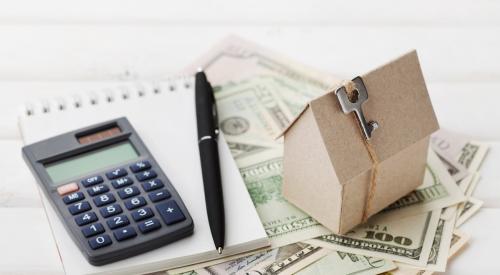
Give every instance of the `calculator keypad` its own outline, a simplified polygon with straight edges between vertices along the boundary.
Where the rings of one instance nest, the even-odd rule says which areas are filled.
[[[168,226],[186,219],[175,200],[171,199],[171,194],[157,175],[149,161],[145,160],[133,163],[128,166],[116,168],[105,173],[105,178],[99,174],[79,181],[85,190],[71,193],[62,197],[63,202],[68,206],[68,211],[75,216],[75,222],[80,228],[83,235],[87,240],[90,248],[94,250],[111,245],[113,241],[124,242],[141,234],[148,234],[160,229],[164,226]],[[96,209],[92,210],[91,200]],[[86,192],[90,198],[84,197]],[[113,188],[109,188],[110,183]]]

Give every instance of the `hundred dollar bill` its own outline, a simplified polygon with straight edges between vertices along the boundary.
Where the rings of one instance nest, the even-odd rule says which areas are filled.
[[[469,172],[465,166],[452,159],[450,159],[446,156],[444,155],[440,155],[440,151],[436,151],[436,153],[446,168],[448,172],[457,183],[468,176]]]
[[[478,199],[471,197],[464,204],[459,207],[458,215],[456,223],[456,227],[458,227],[464,223],[477,212],[481,208],[484,203],[484,202]]]
[[[381,211],[381,213],[390,213],[393,217],[395,219],[421,213],[443,208],[465,201],[465,197],[460,189],[451,177],[433,150],[429,150],[427,158],[427,165],[424,178],[424,182],[418,188]]]
[[[264,251],[256,254],[221,263],[196,270],[197,273],[201,275],[206,274],[214,275],[219,274],[224,274],[233,275],[237,274],[246,273],[257,264],[266,260],[270,260],[271,256],[269,255],[268,251]]]
[[[386,259],[382,259],[348,253],[334,251],[325,257],[294,274],[299,275],[348,275],[352,274],[361,275],[367,275],[378,274],[392,270],[398,267],[391,261]]]
[[[446,269],[447,262],[455,225],[457,207],[456,205],[442,210],[438,225],[435,233],[430,255],[427,264],[423,269],[428,271],[431,270],[431,271],[444,272]],[[405,264],[399,263],[397,265],[401,267],[416,268]]]
[[[215,92],[215,97],[217,102],[218,110],[219,126],[228,141],[231,142],[233,138],[255,143],[278,143],[273,140],[290,122],[293,118],[293,115],[271,86],[263,82],[248,80],[231,87],[228,89],[223,89]]]
[[[245,158],[236,159],[236,161],[249,193],[266,232],[271,242],[271,247],[277,247],[316,237],[330,232],[318,222],[302,211],[286,201],[281,192],[283,179],[282,174],[283,167],[282,160],[283,152],[279,149],[271,150]]]
[[[226,274],[231,275],[246,274],[269,275],[278,274],[283,275],[292,274],[310,264],[320,259],[329,253],[331,250],[299,242],[293,244],[248,256],[225,262],[211,266],[195,270],[196,273],[202,275],[206,274],[213,275]]]
[[[457,229],[455,229],[455,230],[452,237],[450,250],[449,253],[449,259],[455,256],[467,243],[470,238],[470,236]]]
[[[168,270],[169,271],[162,271],[161,275],[162,274],[167,274],[171,275],[178,274],[182,274],[190,272],[193,272],[197,270],[201,270],[205,267],[214,266],[226,262],[235,261],[233,260],[241,259],[255,255],[265,253],[269,250],[268,246],[267,248],[250,251],[243,253],[229,256],[195,264],[181,267]]]
[[[305,88],[298,92],[307,97],[315,97],[327,91],[332,87],[340,83],[339,79],[328,74],[296,62],[255,44],[245,40],[236,36],[229,36],[218,44],[213,47],[210,51],[182,71],[186,74],[193,74],[201,66],[207,74],[213,86],[230,85],[238,85],[241,81],[260,76],[272,77],[285,82],[291,80],[299,84]]]
[[[369,219],[366,223],[359,226],[344,235],[331,234],[322,236],[305,242],[312,244],[339,251],[379,258],[388,259],[421,267],[425,267],[427,265],[440,215],[441,209],[400,219],[392,219],[390,215],[384,214],[378,214]]]
[[[449,159],[455,160],[466,167],[470,173],[479,171],[480,167],[486,156],[489,149],[489,146],[485,143],[471,140],[467,138],[451,132],[441,129],[431,135],[431,144],[434,150],[435,150],[441,155],[445,156]]]
[[[470,237],[459,230],[455,229],[452,235],[449,252],[447,259],[448,261],[456,255],[467,243]],[[395,270],[390,272],[386,272],[385,275],[431,275],[436,271],[427,270],[423,270],[415,268],[416,267],[402,266],[401,264],[397,264],[398,268]]]

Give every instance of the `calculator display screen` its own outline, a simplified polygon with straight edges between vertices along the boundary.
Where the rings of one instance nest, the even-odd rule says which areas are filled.
[[[79,176],[85,176],[89,173],[100,169],[133,159],[138,157],[138,154],[130,142],[123,142],[88,152],[72,157],[51,163],[45,165],[46,170],[54,185],[62,184],[66,180]]]

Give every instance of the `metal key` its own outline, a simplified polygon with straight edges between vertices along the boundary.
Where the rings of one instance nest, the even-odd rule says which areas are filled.
[[[378,128],[379,124],[375,121],[366,122],[362,109],[363,103],[368,100],[368,94],[365,86],[361,77],[358,76],[352,80],[355,85],[354,95],[351,102],[348,96],[345,86],[338,88],[335,92],[341,106],[342,110],[345,114],[352,112],[354,112],[357,119],[360,125],[366,139],[370,140],[373,131]]]

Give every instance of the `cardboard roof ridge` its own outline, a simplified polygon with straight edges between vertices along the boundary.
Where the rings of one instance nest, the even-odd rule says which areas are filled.
[[[310,106],[312,102],[329,94],[334,92],[339,86],[343,85],[339,82],[338,84],[337,82],[337,86],[331,88],[326,92],[322,94],[317,96],[310,100],[304,105],[300,111],[290,122],[275,138],[276,139],[277,139],[283,136],[295,123],[303,114]]]
[[[366,73],[361,76],[369,93],[369,100],[362,107],[367,120],[374,119],[381,125],[372,138],[372,143],[379,159],[383,161],[395,155],[401,150],[418,142],[439,128],[438,124],[427,89],[416,50],[412,50]],[[340,171],[347,167],[340,162],[349,160],[354,161],[353,157],[350,152],[366,152],[362,138],[352,125],[353,121],[347,122],[345,118],[353,116],[351,114],[347,116],[342,112],[333,89],[309,101],[300,113],[295,118],[282,132],[280,136],[284,135],[289,130],[308,108],[314,109],[315,104],[319,107],[316,113],[313,109],[313,117],[319,128],[325,127],[329,129],[320,129],[322,141],[333,156],[333,160],[337,159]],[[357,156],[360,165],[355,169],[338,174],[340,181],[358,174],[367,167],[371,161],[367,155],[367,158]],[[339,137],[338,131],[330,132],[331,127],[344,131],[348,131],[350,136],[354,137],[354,131],[359,140],[352,141],[340,140],[332,142],[331,138]],[[334,124],[325,121],[335,120]]]

